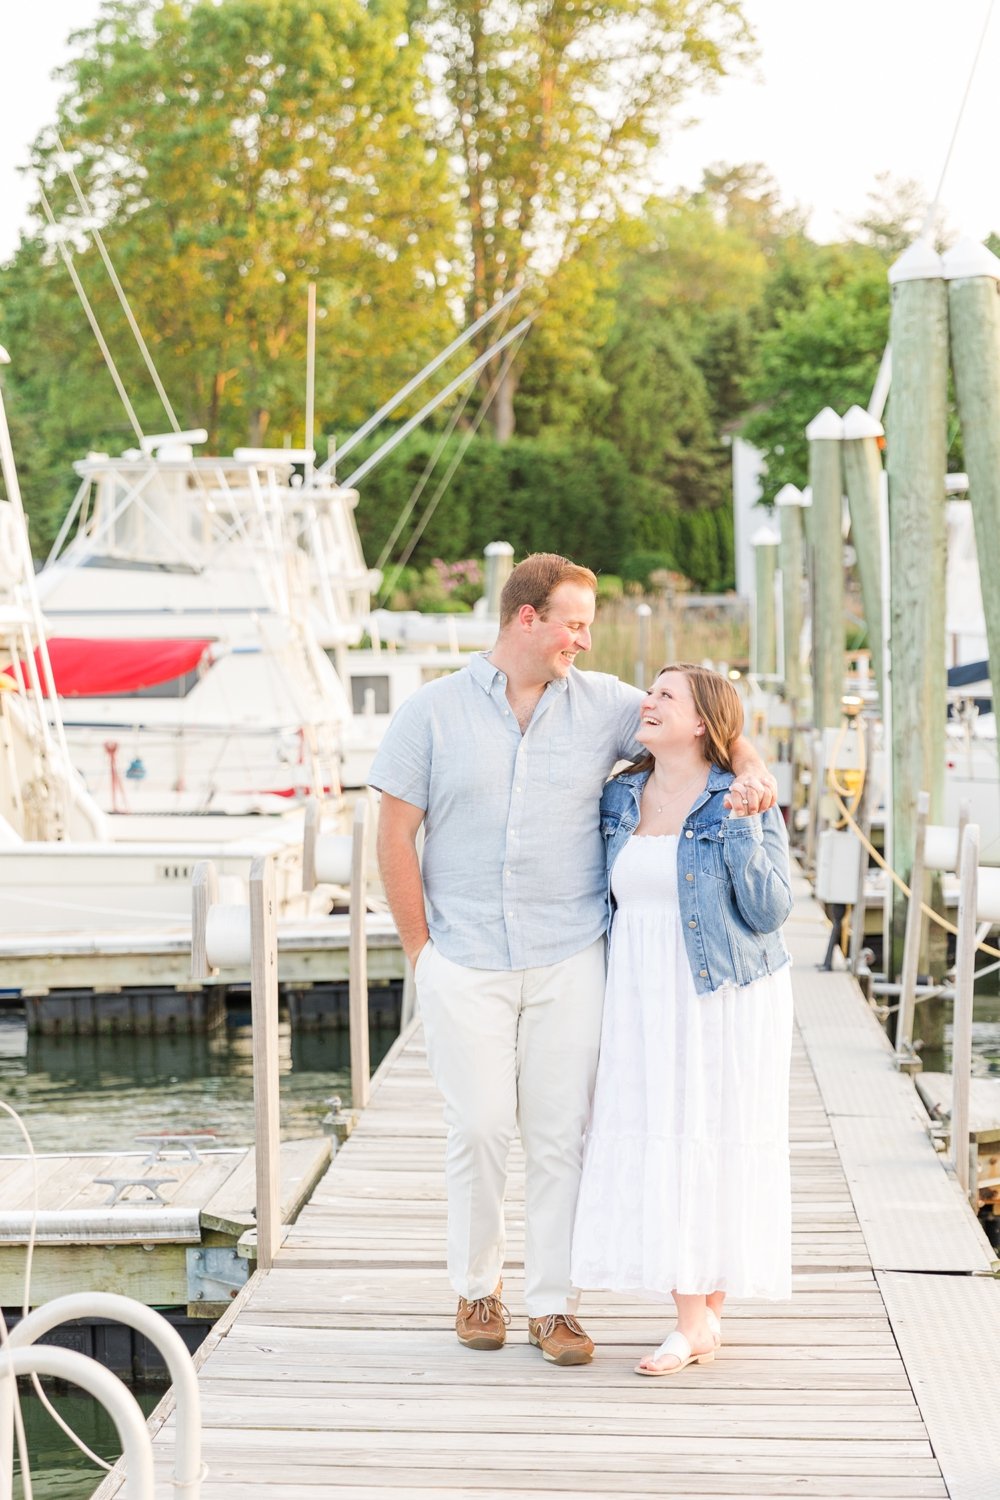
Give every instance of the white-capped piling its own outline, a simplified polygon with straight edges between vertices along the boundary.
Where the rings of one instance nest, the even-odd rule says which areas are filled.
[[[887,417],[889,519],[892,770],[891,865],[908,881],[912,863],[917,796],[922,787],[930,792],[930,820],[942,823],[946,698],[944,638],[945,614],[945,490],[948,353],[948,298],[940,258],[927,240],[917,239],[888,271],[892,292],[890,335],[893,352],[893,385]],[[893,895],[892,970],[898,973],[906,914],[906,901],[897,890]]]
[[[781,577],[782,629],[785,696],[794,707],[801,701],[803,688],[801,654],[804,611],[805,545],[803,516],[805,507],[803,493],[798,487],[787,483],[775,496],[780,535],[779,552],[779,565]]]
[[[881,697],[883,691],[882,610],[882,576],[880,519],[882,468],[879,441],[885,433],[882,424],[856,404],[844,415],[842,451],[845,487],[848,500],[858,576],[860,582],[873,674]]]
[[[972,509],[994,698],[1000,686],[1000,459],[1000,260],[983,245],[965,238],[943,256],[944,275],[947,282],[952,367]]]
[[[757,528],[751,539],[755,560],[755,592],[752,670],[759,675],[772,678],[777,672],[777,638],[775,596],[778,548],[780,539],[778,530],[767,524]]]
[[[813,648],[813,723],[819,729],[840,725],[845,646],[844,613],[841,448],[844,422],[831,408],[824,408],[808,426],[810,487],[813,499],[809,527],[811,551]]]

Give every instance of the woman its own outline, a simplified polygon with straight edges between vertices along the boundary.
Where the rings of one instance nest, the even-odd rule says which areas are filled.
[[[727,795],[733,779],[728,748],[742,729],[742,704],[730,681],[707,669],[683,663],[662,669],[643,703],[638,738],[650,753],[606,786],[600,806],[613,914],[600,1060],[575,1224],[572,1273],[574,1285],[640,1293],[646,1300],[675,1300],[677,1329],[635,1368],[640,1375],[663,1376],[715,1359],[725,1296],[783,1299],[790,1295],[790,1201],[787,1116],[792,1010],[789,959],[778,930],[791,909],[786,834],[777,809],[750,816]]]

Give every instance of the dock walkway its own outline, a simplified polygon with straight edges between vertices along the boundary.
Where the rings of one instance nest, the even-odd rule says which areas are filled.
[[[514,1313],[509,1344],[498,1354],[473,1353],[456,1344],[452,1324],[454,1300],[445,1275],[444,1131],[418,1028],[411,1028],[381,1068],[372,1103],[286,1238],[275,1269],[255,1275],[199,1352],[206,1462],[203,1500],[299,1500],[311,1496],[396,1500],[438,1492],[452,1500],[539,1500],[555,1492],[584,1496],[815,1496],[859,1500],[883,1497],[995,1500],[1000,1493],[1000,1289],[989,1244],[928,1136],[926,1116],[911,1081],[896,1071],[883,1033],[847,973],[816,973],[829,929],[801,880],[788,934],[793,952],[797,1023],[791,1097],[794,1206],[794,1296],[786,1305],[727,1304],[723,1347],[714,1364],[656,1382],[635,1378],[630,1367],[665,1332],[664,1309],[588,1294],[580,1312],[599,1347],[592,1365],[565,1370],[547,1365],[527,1342],[522,1294],[523,1186],[521,1157],[512,1156],[504,1295]],[[167,1500],[174,1425],[169,1395],[154,1416],[159,1498]],[[109,1500],[121,1485],[113,1473],[94,1499]]]

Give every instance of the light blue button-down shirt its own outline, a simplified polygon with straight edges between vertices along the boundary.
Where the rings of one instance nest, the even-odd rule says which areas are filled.
[[[643,693],[606,674],[576,670],[547,685],[523,734],[506,698],[506,676],[482,655],[474,655],[466,668],[424,686],[397,710],[373,763],[370,780],[374,787],[426,811],[423,874],[430,937],[446,959],[468,967],[505,971],[552,964],[583,950],[604,932],[607,920],[604,848],[598,816],[603,785],[616,763],[641,751],[634,739]]]

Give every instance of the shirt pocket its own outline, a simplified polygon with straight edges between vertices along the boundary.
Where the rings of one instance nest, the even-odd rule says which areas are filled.
[[[578,772],[578,755],[575,751],[573,737],[569,735],[555,735],[549,740],[548,757],[548,781],[551,786],[570,788],[574,786]]]
[[[699,825],[696,829],[696,856],[700,874],[722,881],[726,875],[723,850],[724,843],[722,821],[713,822]]]

